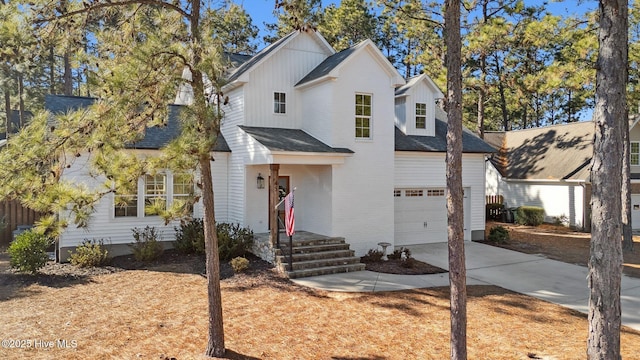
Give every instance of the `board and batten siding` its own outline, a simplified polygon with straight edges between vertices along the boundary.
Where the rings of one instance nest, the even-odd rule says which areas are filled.
[[[244,85],[245,91],[245,125],[249,126],[287,128],[302,128],[302,111],[300,95],[298,91],[294,90],[294,85],[305,76],[331,54],[315,40],[309,41],[316,35],[301,33],[296,36],[283,48],[273,54],[250,73],[249,82]],[[286,114],[274,114],[274,92],[282,92],[286,94]]]
[[[396,189],[419,188],[446,188],[446,172],[445,153],[399,152],[395,152],[394,185]],[[463,188],[469,188],[471,193],[470,204],[471,208],[469,212],[471,219],[470,223],[472,239],[477,240],[484,237],[485,221],[485,159],[484,154],[472,154],[464,153],[462,161],[462,176]]]
[[[342,65],[339,77],[331,82],[331,91],[333,98],[334,115],[331,119],[332,146],[348,148],[355,152],[352,156],[345,158],[344,164],[333,166],[332,200],[333,206],[332,220],[333,226],[331,236],[344,236],[358,256],[364,255],[369,249],[377,248],[377,242],[393,242],[394,224],[393,173],[395,129],[394,118],[394,89],[391,85],[391,78],[374,58],[368,48]],[[372,101],[371,139],[355,139],[355,97],[356,93],[371,94]]]
[[[405,107],[407,126],[407,135],[434,136],[435,134],[435,106],[436,108],[435,98],[432,90],[422,81],[417,86],[413,86],[409,91],[410,96],[407,99]],[[415,125],[416,103],[424,103],[426,106],[426,129],[417,129]]]
[[[337,116],[335,112],[340,111],[333,105],[333,96],[331,84],[328,81],[299,91],[301,100],[304,105],[304,114],[302,114],[302,129],[319,140],[330,146],[334,146],[334,139],[332,129],[334,125],[332,120]]]
[[[245,193],[244,189],[245,177],[245,158],[248,157],[248,152],[244,144],[247,135],[237,125],[244,125],[244,111],[245,105],[244,88],[240,87],[228,92],[229,102],[224,108],[224,116],[221,123],[221,131],[226,140],[231,152],[228,157],[227,170],[227,187],[228,191],[227,196],[227,221],[240,224],[244,226]]]

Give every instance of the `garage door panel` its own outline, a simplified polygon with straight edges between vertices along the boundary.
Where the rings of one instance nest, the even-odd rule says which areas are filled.
[[[423,196],[406,196],[406,190],[402,192],[402,196],[395,197],[395,245],[398,246],[446,241],[447,226],[446,203],[446,198],[443,196],[427,196],[429,190],[425,189],[415,190],[409,190],[415,195],[419,191]]]

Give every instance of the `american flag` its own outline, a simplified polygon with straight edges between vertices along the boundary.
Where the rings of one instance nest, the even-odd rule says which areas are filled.
[[[292,190],[285,198],[284,203],[285,201],[285,219],[286,235],[291,236],[295,233],[294,228],[295,224],[294,209],[294,191]]]

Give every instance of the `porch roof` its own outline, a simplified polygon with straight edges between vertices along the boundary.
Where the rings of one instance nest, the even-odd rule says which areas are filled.
[[[290,152],[313,153],[354,154],[352,150],[345,148],[335,148],[328,145],[319,140],[300,129],[271,128],[267,127],[260,127],[238,126],[244,131],[272,152]]]

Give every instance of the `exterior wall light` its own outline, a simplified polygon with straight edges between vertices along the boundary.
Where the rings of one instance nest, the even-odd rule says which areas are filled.
[[[264,189],[264,180],[265,180],[263,176],[262,176],[260,172],[257,177],[257,188],[260,189]]]

